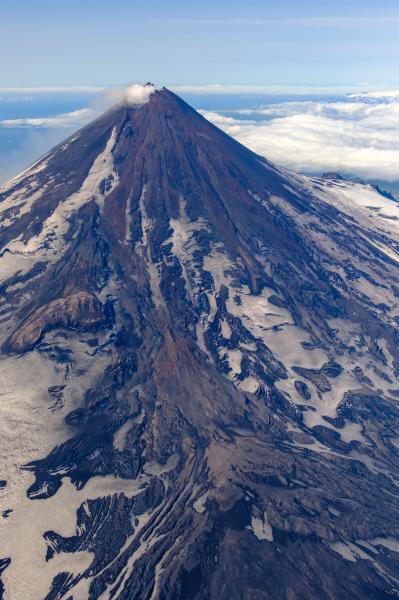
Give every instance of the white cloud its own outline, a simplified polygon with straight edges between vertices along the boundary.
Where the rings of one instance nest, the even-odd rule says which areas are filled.
[[[22,118],[16,119],[0,120],[0,126],[5,127],[31,127],[54,128],[78,128],[83,126],[98,116],[103,111],[114,105],[140,106],[148,102],[150,95],[157,89],[151,84],[134,84],[130,86],[114,88],[108,88],[92,102],[92,107],[73,111],[69,113],[63,113],[55,116],[36,118]]]
[[[223,114],[202,111],[203,115],[236,139],[256,152],[289,168],[308,173],[318,173],[324,171],[337,171],[343,174],[354,175],[367,179],[384,179],[388,181],[398,181],[399,174],[399,93],[386,93],[382,96],[365,95],[346,97],[334,102],[320,101],[289,102],[253,109],[237,111],[239,115],[245,115],[246,119],[229,117]]]
[[[236,94],[251,95],[268,94],[285,95],[283,94],[302,95],[321,95],[348,94],[352,92],[362,93],[364,89],[371,87],[364,84],[360,84],[349,86],[301,86],[279,85],[247,85],[225,84],[209,84],[205,85],[176,85],[168,86],[169,89],[179,94]]]
[[[337,171],[351,176],[355,175],[367,179],[399,180],[399,91],[383,91],[351,94],[334,101],[322,100],[303,100],[286,102],[222,113],[201,111],[207,118],[242,143],[273,161],[302,172],[315,173],[326,171]],[[147,101],[156,88],[151,86],[137,84],[124,88],[112,88],[97,96],[91,107],[50,117],[7,120],[0,121],[0,126],[49,129],[61,139],[66,133],[57,133],[57,129],[69,130],[68,134],[84,125],[113,104],[129,104],[137,106]],[[232,86],[230,90],[239,93],[236,86]]]
[[[382,99],[394,99],[399,98],[399,90],[393,90],[391,91],[375,91],[364,93],[351,94],[350,97],[355,99],[359,98]]]
[[[107,89],[99,100],[99,103],[108,107],[116,104],[120,104],[130,106],[139,106],[147,103],[151,95],[157,88],[151,84],[142,84],[136,83],[126,87],[116,87]]]
[[[38,118],[26,118],[3,120],[0,121],[0,126],[7,127],[31,127],[54,128],[62,128],[81,127],[100,114],[95,110],[90,108],[86,108],[67,113],[60,114],[55,116]]]

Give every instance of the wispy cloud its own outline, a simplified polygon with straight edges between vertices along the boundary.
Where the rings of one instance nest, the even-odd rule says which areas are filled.
[[[55,116],[36,118],[26,118],[3,120],[0,121],[0,126],[5,127],[30,127],[53,128],[64,128],[79,127],[84,125],[99,114],[98,111],[89,108],[85,108],[68,113],[63,113]]]
[[[399,100],[399,90],[393,90],[389,91],[377,91],[358,93],[354,94],[350,94],[349,98],[359,99],[363,98],[367,99],[384,99],[388,100],[397,99]]]
[[[344,98],[339,102],[315,101],[290,102],[252,109],[237,111],[234,117],[214,112],[203,112],[204,116],[245,145],[273,161],[302,172],[315,173],[326,171],[337,171],[343,174],[354,175],[367,179],[383,179],[396,182],[399,178],[399,92],[390,93],[386,92],[383,97],[374,97],[367,94]],[[246,118],[237,118],[238,114]]]
[[[296,95],[325,94],[338,94],[361,93],[366,89],[370,90],[375,89],[371,94],[377,93],[381,95],[386,93],[381,86],[372,86],[368,83],[362,83],[344,86],[330,85],[323,86],[307,85],[281,85],[259,84],[252,85],[232,84],[219,84],[204,84],[168,85],[167,87],[173,91],[183,94],[263,94],[292,94]],[[78,86],[64,87],[28,87],[0,88],[0,101],[7,101],[32,100],[34,95],[46,93],[65,94],[84,93],[103,96],[112,102],[112,97],[117,98],[124,94],[127,88],[122,86],[114,87]]]
[[[7,94],[3,96],[0,96],[0,102],[3,103],[7,103],[28,102],[32,102],[33,100],[33,96],[31,95],[19,95],[21,94],[13,95]]]
[[[171,90],[177,93],[184,94],[239,94],[251,95],[270,94],[282,95],[286,94],[299,95],[320,95],[347,94],[353,92],[361,93],[366,89],[370,89],[370,84],[360,84],[348,86],[316,86],[268,85],[256,85],[222,84],[209,84],[207,85],[176,85],[168,86]]]

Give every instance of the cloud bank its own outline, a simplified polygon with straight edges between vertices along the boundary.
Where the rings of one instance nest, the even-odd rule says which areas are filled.
[[[318,173],[325,171],[337,171],[343,174],[369,179],[380,179],[391,181],[399,181],[399,93],[395,91],[373,94],[362,94],[347,96],[338,101],[310,101],[288,102],[250,109],[235,111],[234,117],[219,113],[202,111],[203,115],[240,142],[273,161],[301,172]]]
[[[319,173],[327,171],[337,171],[344,175],[355,176],[368,180],[379,179],[389,181],[399,181],[399,90],[350,94],[333,101],[300,99],[295,101],[275,103],[251,108],[220,112],[201,111],[205,117],[242,143],[268,159],[298,171],[308,173]],[[125,88],[110,88],[96,98],[91,107],[44,118],[26,118],[0,121],[0,127],[23,127],[33,131],[38,128],[43,130],[43,137],[48,129],[52,144],[54,138],[58,141],[86,124],[112,105],[121,104],[136,106],[146,103],[156,88],[151,85],[134,84]],[[37,155],[31,155],[32,161]]]
[[[213,95],[259,95],[263,94],[272,95],[293,95],[298,96],[314,94],[325,95],[329,94],[333,95],[346,94],[354,92],[362,93],[367,86],[364,84],[360,84],[348,86],[336,86],[284,85],[251,85],[217,84],[199,85],[192,84],[188,85],[174,85],[167,87],[178,94]]]

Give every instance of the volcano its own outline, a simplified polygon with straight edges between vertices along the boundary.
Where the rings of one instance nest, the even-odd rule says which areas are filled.
[[[399,205],[375,188],[334,177],[306,177],[271,164],[219,130],[166,88],[153,90],[144,105],[116,105],[0,189],[0,451],[0,553],[1,593],[6,600],[214,600],[399,599]]]

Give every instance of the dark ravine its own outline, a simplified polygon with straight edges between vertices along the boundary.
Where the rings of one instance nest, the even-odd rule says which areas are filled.
[[[0,380],[1,396],[0,529],[0,596],[8,600],[145,600],[269,599],[274,600],[379,600],[399,598],[399,228],[399,206],[374,188],[335,177],[309,178],[278,168],[218,130],[173,93],[155,89],[146,104],[137,107],[117,106],[94,121],[0,190]]]

